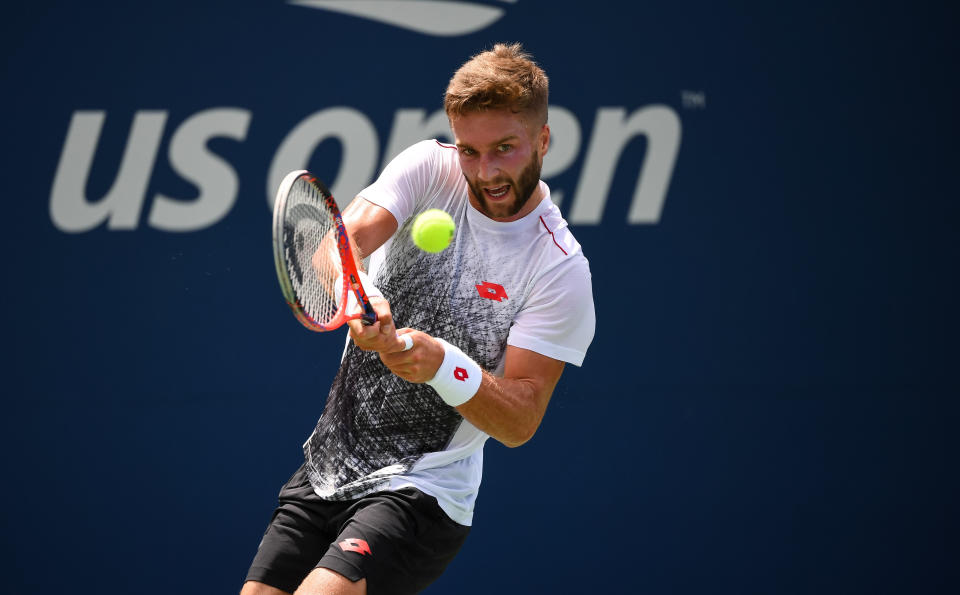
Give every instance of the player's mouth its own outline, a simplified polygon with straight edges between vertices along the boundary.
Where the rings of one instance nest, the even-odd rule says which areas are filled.
[[[495,201],[498,200],[502,200],[508,194],[510,189],[510,184],[498,186],[492,187],[484,187],[483,190],[484,194],[489,198]]]

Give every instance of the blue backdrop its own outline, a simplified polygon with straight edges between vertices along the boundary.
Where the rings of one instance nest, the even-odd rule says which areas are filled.
[[[238,591],[282,483],[300,463],[300,446],[317,420],[342,347],[342,338],[310,334],[292,319],[276,285],[271,255],[269,198],[277,173],[307,165],[346,199],[371,180],[398,147],[444,133],[441,98],[450,74],[470,55],[498,41],[522,41],[550,75],[554,148],[544,172],[591,263],[598,317],[597,335],[582,369],[567,367],[538,435],[518,450],[489,442],[474,529],[462,553],[429,593],[945,593],[957,578],[955,426],[957,389],[956,21],[946,3],[762,2],[400,2],[49,2],[4,6],[1,38],[4,231],[2,471],[2,591],[6,593],[232,593]]]

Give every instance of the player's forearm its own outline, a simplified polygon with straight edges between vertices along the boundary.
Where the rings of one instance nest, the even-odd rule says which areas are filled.
[[[505,354],[503,377],[498,377],[484,371],[471,359],[456,347],[442,340],[413,329],[401,329],[399,333],[413,337],[413,348],[406,351],[395,349],[380,351],[381,361],[396,375],[411,383],[427,383],[437,391],[443,401],[454,407],[475,426],[506,445],[512,447],[521,445],[531,438],[539,426],[550,398],[563,370],[564,363],[529,350],[508,345]]]
[[[355,257],[359,261],[369,256],[389,239],[396,231],[398,227],[397,221],[389,211],[364,199],[356,197],[343,212],[343,220],[353,247]]]
[[[485,372],[478,392],[468,401],[457,407],[458,411],[477,428],[509,447],[519,446],[528,441],[534,434],[543,418],[552,387],[546,392],[532,380],[499,378]]]

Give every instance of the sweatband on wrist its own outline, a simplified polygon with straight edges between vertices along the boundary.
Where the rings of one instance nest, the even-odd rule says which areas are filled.
[[[480,387],[482,376],[482,371],[478,364],[471,359],[458,348],[442,339],[437,339],[443,345],[445,353],[443,361],[434,377],[426,383],[436,391],[444,402],[451,406],[456,407],[466,402],[476,394]]]

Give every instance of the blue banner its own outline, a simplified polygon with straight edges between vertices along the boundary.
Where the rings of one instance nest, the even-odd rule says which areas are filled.
[[[957,418],[956,335],[956,40],[950,9],[937,3],[579,2],[394,0],[129,3],[53,1],[6,6],[0,29],[6,259],[2,509],[5,593],[237,593],[283,484],[298,465],[342,353],[344,337],[308,333],[291,316],[277,285],[271,253],[270,207],[279,181],[290,169],[307,168],[327,181],[343,206],[404,147],[424,138],[451,139],[441,100],[451,73],[470,56],[500,41],[521,41],[550,77],[551,146],[542,175],[591,263],[598,323],[596,337],[582,368],[567,366],[539,432],[529,444],[510,450],[490,440],[472,532],[462,552],[429,593],[809,593],[946,592],[949,544],[945,528],[957,497],[946,426]]]

